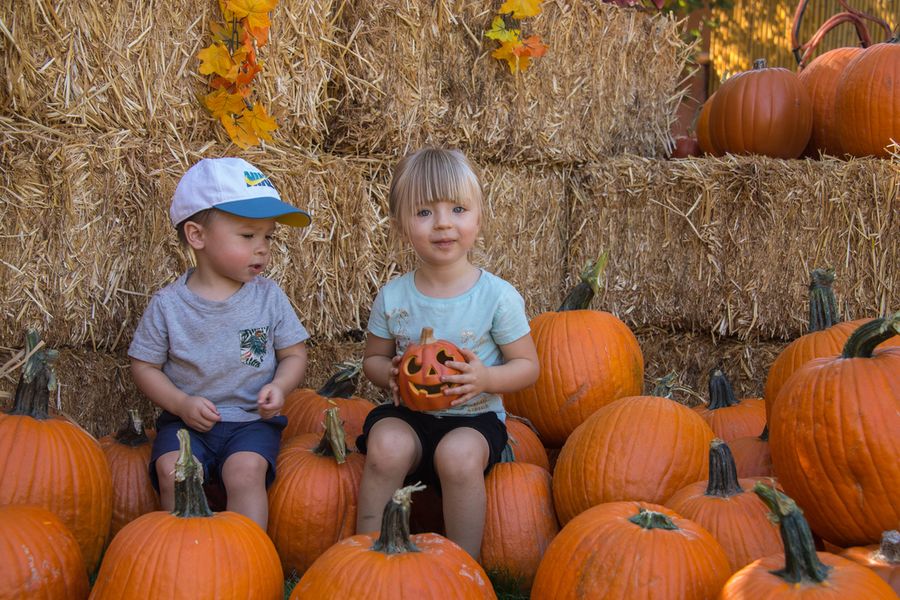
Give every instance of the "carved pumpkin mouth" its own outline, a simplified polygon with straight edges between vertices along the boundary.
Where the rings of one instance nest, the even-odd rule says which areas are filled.
[[[421,395],[424,391],[424,394],[429,396],[441,394],[443,389],[444,389],[450,386],[445,383],[434,385],[418,385],[408,381],[410,390],[416,395]]]

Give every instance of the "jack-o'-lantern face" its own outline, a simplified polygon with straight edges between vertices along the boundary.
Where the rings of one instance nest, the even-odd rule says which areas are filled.
[[[434,340],[431,328],[424,328],[420,342],[409,346],[401,359],[399,367],[398,384],[400,395],[406,405],[413,410],[439,410],[448,406],[453,397],[444,395],[443,391],[453,385],[441,380],[442,376],[460,373],[456,370],[445,365],[450,361],[465,362],[461,352],[455,345],[445,340]]]

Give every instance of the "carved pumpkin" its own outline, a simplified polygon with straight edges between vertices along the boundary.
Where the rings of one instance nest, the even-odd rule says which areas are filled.
[[[448,361],[466,362],[457,345],[445,340],[435,340],[432,328],[423,328],[419,344],[410,344],[402,356],[399,364],[398,385],[400,397],[408,408],[419,411],[434,411],[447,408],[455,397],[444,393],[452,384],[441,381],[442,376],[459,374],[458,370],[445,366]]]
[[[734,392],[731,382],[721,369],[715,368],[710,372],[708,387],[709,398],[708,404],[694,408],[698,413],[709,424],[716,436],[729,443],[736,438],[757,434],[766,424],[765,403],[762,398],[745,398],[738,400]]]
[[[892,530],[883,532],[881,544],[862,547],[851,547],[842,551],[839,555],[869,568],[889,584],[900,597],[900,531]]]

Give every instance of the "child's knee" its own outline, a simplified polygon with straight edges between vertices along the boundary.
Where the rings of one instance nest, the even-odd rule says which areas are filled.
[[[269,465],[265,458],[258,454],[250,452],[239,452],[227,457],[222,469],[222,480],[227,490],[243,487],[254,486],[265,486],[265,481]]]
[[[170,490],[174,488],[174,474],[175,464],[177,460],[178,452],[169,452],[159,457],[155,463],[155,468],[158,481],[161,492],[165,490]]]

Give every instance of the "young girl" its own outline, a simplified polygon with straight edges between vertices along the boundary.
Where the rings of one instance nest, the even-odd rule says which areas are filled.
[[[511,284],[470,263],[468,256],[477,239],[482,217],[482,187],[473,167],[461,152],[439,149],[422,149],[401,160],[393,175],[389,200],[392,223],[412,246],[418,258],[418,268],[387,283],[376,296],[369,319],[363,371],[374,384],[389,389],[394,402],[379,406],[369,414],[356,446],[367,455],[360,491],[357,533],[368,533],[380,529],[382,512],[391,495],[405,480],[438,486],[441,491],[447,536],[477,559],[480,552],[486,505],[484,474],[497,462],[507,441],[504,410],[500,394],[515,391],[536,382],[539,367],[522,298]],[[415,413],[401,404],[396,381],[399,359],[411,342],[417,342],[423,326],[433,328],[435,338],[448,340],[459,346],[466,361],[446,363],[462,373],[442,378],[454,386],[444,393],[455,396],[447,410]]]

